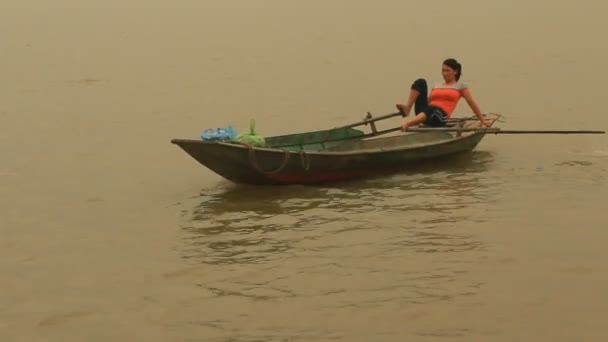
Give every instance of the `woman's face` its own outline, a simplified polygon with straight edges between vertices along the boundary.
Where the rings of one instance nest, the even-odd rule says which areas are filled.
[[[455,70],[450,67],[446,65],[442,65],[442,75],[444,79],[446,82],[450,82],[455,81],[456,77],[456,70]]]

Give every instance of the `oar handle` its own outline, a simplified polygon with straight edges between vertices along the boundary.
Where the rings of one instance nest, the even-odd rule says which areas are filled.
[[[390,118],[397,116],[402,116],[404,115],[400,112],[395,112],[397,113],[393,113],[380,116],[372,118],[370,113],[369,115],[369,112],[368,115],[364,120],[347,125],[336,128],[350,128],[362,125],[366,125],[378,121]]]

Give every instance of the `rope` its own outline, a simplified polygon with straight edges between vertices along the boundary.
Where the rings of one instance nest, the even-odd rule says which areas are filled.
[[[300,150],[300,152],[299,152],[302,168],[307,171],[310,169],[310,160],[309,156],[304,150]]]
[[[260,166],[255,155],[255,149],[249,144],[243,142],[239,142],[244,145],[248,147],[248,153],[250,164],[259,172],[265,174],[273,174],[281,171],[287,166],[290,156],[289,150],[285,149],[285,156],[281,164],[277,169],[269,171],[263,170]]]

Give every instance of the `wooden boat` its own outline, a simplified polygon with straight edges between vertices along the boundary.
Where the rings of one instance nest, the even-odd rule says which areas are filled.
[[[269,137],[265,137],[266,147],[256,147],[233,141],[213,141],[178,139],[170,140],[197,161],[219,175],[235,183],[288,185],[289,184],[314,184],[351,179],[375,175],[396,167],[402,167],[427,160],[448,157],[457,154],[472,151],[487,133],[495,133],[497,129],[491,128],[481,128],[479,120],[475,117],[451,119],[446,128],[431,128],[427,127],[411,128],[406,132],[401,132],[399,127],[381,131],[376,130],[375,122],[401,114],[395,113],[375,118],[369,114],[362,122],[326,130]],[[485,119],[493,125],[500,118],[500,114],[488,114]],[[372,132],[367,134],[353,127],[370,125]]]

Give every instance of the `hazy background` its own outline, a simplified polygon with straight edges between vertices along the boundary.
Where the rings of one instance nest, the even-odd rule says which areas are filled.
[[[258,132],[266,136],[336,126],[360,120],[368,110],[377,115],[395,112],[395,103],[404,101],[411,82],[420,76],[438,82],[442,60],[452,56],[463,63],[463,77],[483,111],[506,115],[500,127],[534,129],[608,129],[608,114],[604,108],[608,25],[604,20],[608,5],[605,1],[368,1],[351,0],[175,1],[14,1],[0,0],[0,333],[1,341],[605,341],[605,318],[608,313],[606,251],[608,143],[605,136],[487,135],[472,156],[412,172],[334,186],[266,188],[235,186],[206,169],[169,142],[172,138],[198,138],[202,129],[234,125],[242,132],[254,118]],[[455,116],[471,114],[463,100]]]

